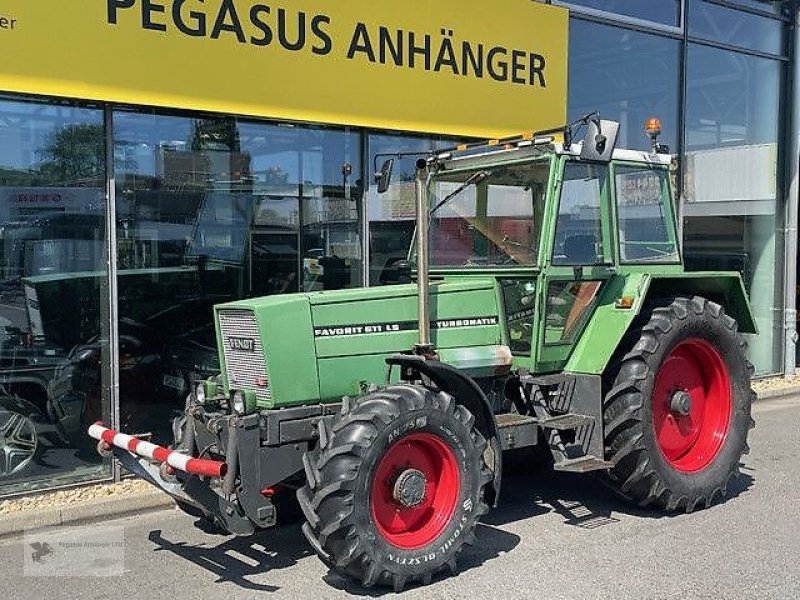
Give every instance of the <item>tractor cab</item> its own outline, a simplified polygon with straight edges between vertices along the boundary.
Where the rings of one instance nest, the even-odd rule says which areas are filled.
[[[615,149],[601,156],[584,153],[587,140],[572,146],[556,143],[551,137],[489,145],[486,152],[458,155],[440,154],[429,166],[429,211],[430,266],[433,271],[479,272],[501,268],[541,270],[550,267],[580,267],[589,269],[635,263],[679,264],[675,217],[669,194],[671,155]]]
[[[437,154],[420,163],[427,190],[427,224],[417,230],[427,236],[427,244],[413,246],[409,261],[418,268],[417,248],[427,246],[430,281],[458,278],[492,278],[502,298],[507,342],[517,365],[539,372],[563,369],[592,314],[610,287],[619,287],[628,273],[657,267],[661,273],[682,273],[675,214],[670,186],[672,156],[657,142],[658,120],[648,121],[647,130],[654,144],[651,152],[615,149],[617,123],[598,119],[592,115],[576,123],[587,130],[580,142],[572,143],[575,124],[559,143],[554,135],[533,134],[481,144],[464,145]]]

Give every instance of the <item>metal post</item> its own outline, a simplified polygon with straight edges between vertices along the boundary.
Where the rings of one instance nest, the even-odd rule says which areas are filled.
[[[107,324],[109,328],[107,356],[108,380],[107,392],[110,396],[111,403],[110,420],[113,428],[119,429],[120,424],[118,338],[118,326],[117,243],[116,188],[114,164],[114,141],[113,108],[108,104],[104,110],[105,152],[105,160],[107,189],[106,216],[107,258],[106,273],[108,294],[104,301],[108,303],[108,317]],[[119,481],[121,474],[120,464],[112,459],[112,474],[115,481]]]
[[[419,341],[415,350],[419,355],[427,355],[432,353],[432,347],[430,335],[429,275],[429,248],[428,244],[429,236],[429,210],[427,194],[427,186],[428,172],[427,163],[423,158],[416,161],[415,191],[416,195],[416,229],[417,251],[417,275],[418,299]]]
[[[784,228],[785,234],[784,253],[784,338],[785,342],[784,363],[784,374],[786,378],[794,376],[796,368],[796,339],[797,335],[796,322],[797,317],[796,302],[797,295],[796,286],[797,282],[796,271],[798,256],[798,199],[800,192],[800,111],[800,22],[796,13],[793,17],[792,71],[789,78],[790,93],[785,96],[790,100],[789,123],[787,139],[786,160],[787,167],[785,172],[786,194],[784,205]]]

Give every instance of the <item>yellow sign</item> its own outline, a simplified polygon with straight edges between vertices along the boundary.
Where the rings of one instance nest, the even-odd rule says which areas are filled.
[[[565,10],[526,0],[467,1],[281,0],[4,0],[0,6],[0,91],[17,92],[315,122],[483,137],[510,135],[525,130],[557,127],[566,120],[568,16]]]

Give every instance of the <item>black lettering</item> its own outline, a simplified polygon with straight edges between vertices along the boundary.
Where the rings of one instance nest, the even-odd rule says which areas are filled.
[[[381,64],[386,64],[387,52],[391,55],[392,60],[396,66],[403,66],[403,30],[396,30],[396,41],[392,36],[391,32],[385,27],[381,26],[379,29],[379,59]]]
[[[414,32],[409,32],[409,59],[408,63],[409,67],[414,68],[416,63],[416,55],[422,55],[425,59],[425,70],[430,70],[431,66],[431,37],[427,34],[424,35],[424,46],[415,46],[416,36]]]
[[[357,52],[361,52],[365,53],[369,61],[375,63],[375,54],[372,46],[367,28],[363,22],[359,22],[356,26],[347,54],[347,58],[352,60]]]
[[[464,41],[462,45],[462,75],[468,75],[470,65],[476,77],[481,78],[483,77],[483,68],[484,48],[483,44],[478,44],[477,49],[477,54],[473,53],[473,50],[469,42]]]
[[[152,21],[152,17],[153,13],[164,13],[165,9],[164,5],[155,4],[152,0],[142,0],[142,28],[157,31],[165,32],[168,29],[164,23],[156,23]]]
[[[134,6],[135,0],[107,0],[107,22],[110,24],[117,24],[117,15],[118,9],[128,9]]]
[[[434,67],[434,72],[439,72],[443,66],[449,66],[455,75],[459,74],[457,62],[451,40],[449,36],[452,35],[452,31],[442,30],[442,35],[444,35]]]
[[[526,55],[525,51],[516,50],[512,50],[512,82],[518,84],[526,84],[526,79],[522,77],[518,74],[527,67],[524,62]]]
[[[287,24],[286,11],[283,9],[278,9],[278,35],[281,46],[290,51],[296,51],[300,50],[305,46],[306,32],[306,15],[302,11],[298,13],[298,33],[296,42],[289,42],[287,35]]]
[[[207,33],[206,17],[204,13],[197,11],[189,11],[188,15],[193,21],[194,27],[190,27],[184,19],[182,9],[187,0],[175,0],[173,4],[172,11],[173,19],[178,30],[187,35],[194,37],[205,37]],[[202,4],[205,0],[199,0]]]
[[[252,23],[261,33],[261,37],[251,37],[250,40],[251,44],[258,46],[267,46],[272,42],[273,34],[268,24],[261,18],[263,14],[270,15],[270,7],[262,4],[256,4],[251,7],[250,14],[250,19]]]
[[[530,53],[530,85],[537,85],[534,81],[536,78],[541,87],[546,87],[544,72],[546,61],[544,56],[538,54]]]
[[[223,31],[234,33],[240,43],[246,43],[246,38],[233,0],[223,0],[210,37],[213,39],[218,39]]]
[[[487,53],[487,69],[490,76],[497,81],[507,81],[508,77],[508,62],[502,58],[498,60],[494,60],[496,56],[507,57],[507,49],[500,47],[494,47]],[[494,69],[498,68],[499,72]]]
[[[325,55],[330,54],[333,46],[331,37],[322,27],[323,24],[331,24],[331,18],[325,15],[315,15],[311,22],[311,29],[312,31],[322,43],[321,47],[316,45],[312,46],[312,53],[319,55]]]

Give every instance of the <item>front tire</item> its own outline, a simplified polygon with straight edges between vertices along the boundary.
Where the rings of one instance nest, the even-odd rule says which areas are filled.
[[[485,486],[492,478],[484,457],[487,442],[475,427],[473,415],[446,393],[411,385],[401,384],[381,389],[344,405],[343,410],[331,427],[321,424],[319,447],[304,457],[306,484],[297,494],[306,519],[303,531],[321,559],[335,571],[360,581],[364,586],[391,585],[398,592],[411,580],[428,584],[435,574],[448,568],[455,572],[457,555],[472,541],[478,520],[488,509],[484,499]]]
[[[604,418],[607,458],[616,464],[607,474],[608,482],[616,492],[642,506],[654,505],[669,511],[687,511],[709,506],[718,498],[725,497],[730,482],[738,476],[740,458],[748,451],[747,436],[752,426],[751,403],[754,396],[750,383],[752,368],[745,355],[745,343],[737,331],[737,324],[720,305],[700,297],[678,297],[669,304],[651,309],[644,325],[631,333],[630,346],[618,357],[604,404]]]

